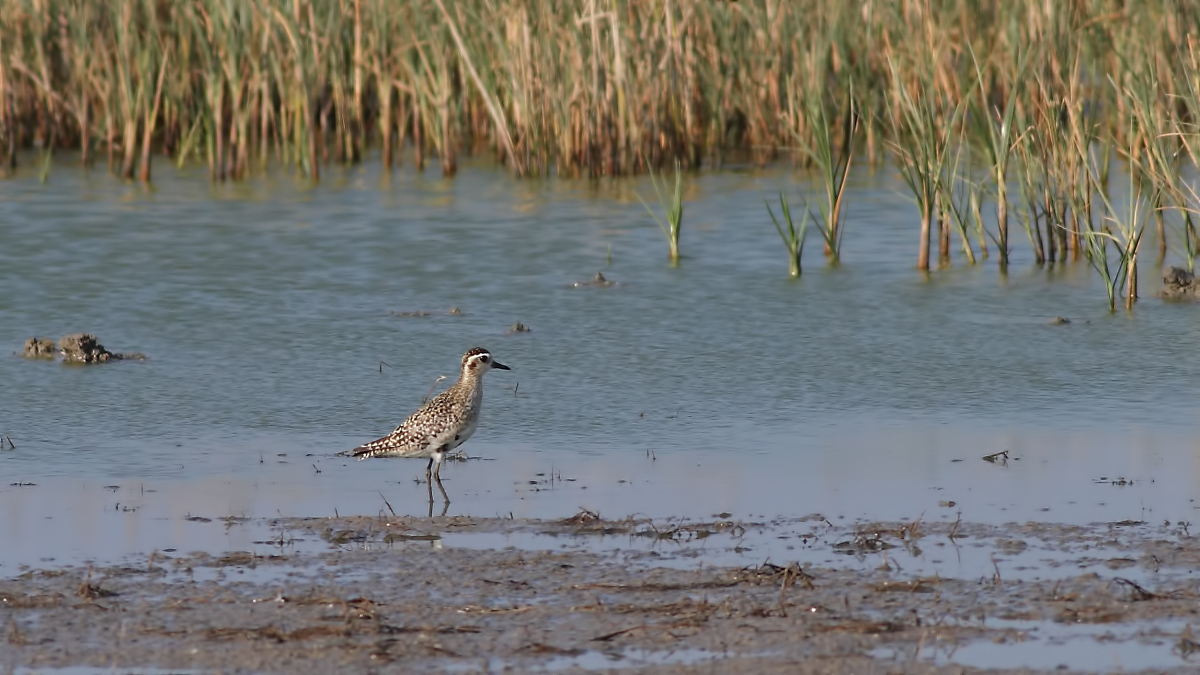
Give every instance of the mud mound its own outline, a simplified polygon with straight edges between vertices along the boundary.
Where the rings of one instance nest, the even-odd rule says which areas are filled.
[[[25,358],[40,359],[53,359],[60,353],[63,357],[64,363],[85,364],[102,363],[117,360],[144,360],[145,356],[140,353],[118,353],[109,351],[100,343],[95,335],[84,333],[77,333],[62,337],[57,344],[48,339],[33,337],[25,342],[22,354]]]
[[[1162,298],[1181,300],[1200,300],[1200,284],[1197,284],[1195,277],[1191,272],[1179,267],[1170,267],[1163,273],[1163,287],[1159,294]]]

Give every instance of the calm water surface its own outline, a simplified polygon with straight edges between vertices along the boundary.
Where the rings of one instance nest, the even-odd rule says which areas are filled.
[[[427,513],[423,460],[348,461],[333,454],[386,433],[415,408],[440,374],[454,378],[462,351],[483,344],[514,370],[489,374],[483,422],[465,451],[482,459],[444,467],[451,515],[564,517],[586,507],[607,516],[766,518],[820,513],[832,520],[917,518],[984,521],[1192,520],[1200,488],[1197,382],[1200,369],[1200,307],[1157,300],[1158,269],[1143,262],[1143,299],[1134,312],[1107,313],[1103,288],[1085,262],[1037,268],[1017,230],[1013,269],[1003,278],[992,261],[971,268],[960,261],[925,278],[915,272],[916,211],[891,172],[855,175],[841,268],[826,268],[813,235],[802,280],[788,280],[783,249],[762,205],[782,186],[798,196],[800,178],[783,169],[705,174],[688,180],[681,267],[666,265],[664,240],[635,195],[654,196],[648,181],[516,181],[495,168],[467,167],[452,181],[402,168],[389,178],[373,163],[332,176],[315,189],[284,176],[212,187],[201,170],[159,169],[154,191],[62,165],[45,186],[26,174],[0,183],[0,350],[12,355],[28,337],[91,331],[112,351],[143,351],[150,359],[88,368],[0,356],[0,429],[17,447],[0,451],[0,575],[23,563],[104,557],[194,543],[188,516],[313,516],[380,513]],[[618,286],[574,288],[601,269]],[[980,456],[1005,450],[1007,466],[982,462]],[[532,327],[531,334],[505,334],[515,321]],[[230,532],[216,546],[248,546]],[[429,311],[422,319],[392,313]]]

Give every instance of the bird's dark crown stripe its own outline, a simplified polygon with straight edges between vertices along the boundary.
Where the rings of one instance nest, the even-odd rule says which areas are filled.
[[[484,348],[480,347],[476,347],[467,351],[464,355],[464,359],[469,359],[473,357],[486,354],[490,356],[490,351]]]

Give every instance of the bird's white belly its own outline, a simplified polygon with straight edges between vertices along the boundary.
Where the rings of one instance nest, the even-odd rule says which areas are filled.
[[[454,449],[470,438],[477,428],[479,417],[477,413],[469,417],[461,429],[451,438],[447,444],[450,450]]]

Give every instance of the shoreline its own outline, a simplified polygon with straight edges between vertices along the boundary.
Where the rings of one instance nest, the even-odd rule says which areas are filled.
[[[1197,615],[1194,573],[1200,550],[1185,527],[1131,521],[1080,526],[1051,524],[883,523],[836,526],[810,518],[769,523],[679,522],[668,528],[645,519],[603,520],[585,511],[563,520],[385,517],[289,518],[210,522],[207,527],[266,526],[280,538],[258,542],[272,553],[155,551],[142,560],[27,569],[0,582],[0,621],[6,626],[6,668],[185,668],[195,672],[320,672],[356,670],[620,670],[624,672],[892,672],[898,667],[909,673],[975,672],[971,655],[982,649],[1008,649],[990,673],[1054,671],[1060,663],[1022,664],[1018,655],[1061,660],[1082,672],[1099,668],[1186,670],[1194,647],[1189,621]],[[790,536],[805,524],[812,526],[812,547],[837,552],[843,564],[801,564],[780,560],[739,567],[709,563],[753,536]],[[946,547],[982,550],[996,567],[991,579],[910,573],[907,561]],[[539,534],[562,544],[557,551],[513,547],[472,548],[454,542],[496,534]],[[1039,568],[1022,571],[1009,561],[1028,550],[1061,554]],[[621,543],[650,536],[665,546],[639,550]],[[676,546],[670,542],[687,540],[706,546]],[[1116,660],[1095,664],[1108,650]]]

